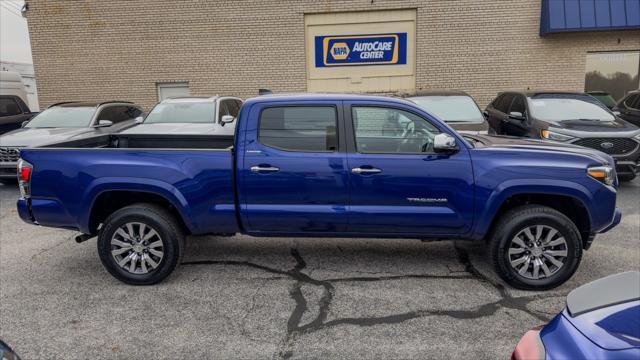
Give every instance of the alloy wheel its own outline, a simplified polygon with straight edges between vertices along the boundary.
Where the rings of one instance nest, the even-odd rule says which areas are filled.
[[[133,274],[146,274],[152,272],[157,269],[163,258],[164,254],[164,246],[161,238],[158,232],[151,226],[138,222],[129,222],[119,227],[114,233],[110,241],[111,247],[111,253],[117,265],[124,270]]]
[[[533,225],[525,228],[516,234],[511,241],[508,251],[508,258],[510,265],[519,275],[528,279],[537,280],[550,277],[561,269],[567,260],[568,250],[568,246],[566,241],[562,234],[556,229],[547,225]]]

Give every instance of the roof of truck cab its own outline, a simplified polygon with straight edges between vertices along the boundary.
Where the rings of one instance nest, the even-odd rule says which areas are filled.
[[[262,95],[248,99],[245,103],[247,104],[277,101],[383,101],[400,103],[405,104],[414,104],[406,100],[395,97],[376,95],[350,94],[331,93],[284,93],[280,94],[272,94]]]

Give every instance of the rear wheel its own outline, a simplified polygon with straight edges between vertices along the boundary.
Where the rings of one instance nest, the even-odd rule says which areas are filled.
[[[526,205],[511,210],[504,214],[495,226],[489,240],[489,254],[496,271],[500,277],[515,288],[531,290],[544,290],[556,287],[567,281],[575,272],[580,264],[582,253],[582,247],[580,234],[574,223],[563,214],[551,208],[538,205]]]
[[[128,206],[116,211],[106,219],[98,237],[98,250],[101,261],[110,274],[119,280],[132,285],[150,285],[160,282],[170,275],[178,263],[182,253],[184,240],[184,235],[175,218],[165,209],[157,205],[141,203]]]

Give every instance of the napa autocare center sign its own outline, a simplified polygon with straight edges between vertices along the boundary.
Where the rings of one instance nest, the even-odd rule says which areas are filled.
[[[406,64],[407,58],[407,33],[393,33],[389,34],[351,35],[327,36],[315,36],[315,67],[354,66],[379,65],[391,65]]]

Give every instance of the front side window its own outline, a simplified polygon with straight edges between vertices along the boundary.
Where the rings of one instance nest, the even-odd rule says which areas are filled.
[[[499,101],[496,107],[500,112],[505,113],[508,111],[510,106],[513,99],[513,95],[508,94],[504,94]]]
[[[514,112],[518,112],[522,114],[523,116],[526,112],[526,109],[525,100],[523,96],[516,96],[510,108],[509,113]]]
[[[12,116],[21,114],[22,112],[20,108],[15,100],[10,98],[0,98],[0,115],[1,117],[8,116]]]
[[[422,153],[433,153],[433,139],[440,131],[426,120],[419,116],[409,112],[397,109],[373,107],[352,107],[352,115],[357,151],[361,153],[407,153],[411,154]]]
[[[114,124],[134,119],[139,116],[142,112],[137,108],[129,106],[108,106],[102,110],[98,116],[98,121],[105,120],[112,121]]]
[[[410,98],[408,99],[414,102],[423,109],[446,122],[467,122],[482,123],[484,118],[480,110],[472,98],[468,96],[458,95],[453,96],[423,96]]]
[[[636,109],[640,109],[640,94],[634,94],[636,95],[631,95],[629,98],[624,101],[624,104],[629,108]]]
[[[531,115],[538,119],[546,121],[568,121],[572,120],[593,121],[614,121],[615,117],[601,104],[595,99],[589,96],[564,95],[560,94],[540,94],[529,99],[529,107]]]
[[[337,150],[337,138],[336,134],[337,122],[337,115],[335,107],[327,106],[301,106],[299,107],[277,107],[267,108],[262,111],[259,122],[259,142],[267,146],[290,151],[319,152],[328,152]]]
[[[211,101],[180,101],[178,102],[171,102],[161,103],[154,107],[145,119],[144,123],[209,123],[214,124],[215,103]]]
[[[72,128],[89,127],[96,107],[67,107],[61,106],[47,109],[42,112],[29,121],[25,127],[28,128]]]

